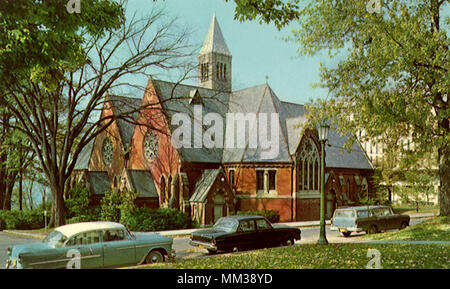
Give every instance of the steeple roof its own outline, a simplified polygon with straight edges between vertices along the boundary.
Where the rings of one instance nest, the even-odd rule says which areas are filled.
[[[221,30],[216,18],[215,13],[212,20],[212,21],[202,47],[200,51],[199,55],[201,55],[213,52],[232,56],[227,46],[225,41]]]

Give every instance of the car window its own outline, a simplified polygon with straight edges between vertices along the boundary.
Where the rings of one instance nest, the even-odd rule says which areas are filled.
[[[79,234],[72,237],[67,241],[66,246],[81,245],[88,245],[96,243],[100,242],[99,241],[99,235],[97,231],[91,231],[93,232],[88,232]]]
[[[112,229],[108,230],[104,230],[103,233],[103,242],[117,241],[124,240],[125,240],[125,235],[123,230],[119,229]]]
[[[256,220],[256,225],[258,230],[266,230],[271,229],[271,228],[270,224],[265,220],[263,219],[260,219]]]
[[[355,217],[355,213],[354,210],[336,210],[335,213],[335,217],[342,217],[353,218]]]
[[[63,234],[56,230],[54,230],[45,237],[42,242],[47,244],[52,247],[61,247],[63,243],[67,240],[67,237],[63,235]]]
[[[384,208],[382,209],[382,213],[384,216],[388,216],[392,214],[390,208]]]
[[[234,220],[227,218],[221,218],[214,224],[213,228],[220,231],[230,232],[234,232],[235,231],[239,224],[236,220]]]
[[[384,214],[383,215],[383,210],[381,209],[376,209],[372,211],[373,215],[378,217],[379,216],[383,216]]]
[[[255,225],[253,220],[244,220],[246,221],[241,221],[239,226],[239,230],[240,232],[244,232],[255,231]]]
[[[361,210],[357,212],[357,216],[360,218],[367,218],[368,216],[368,211],[366,210]]]

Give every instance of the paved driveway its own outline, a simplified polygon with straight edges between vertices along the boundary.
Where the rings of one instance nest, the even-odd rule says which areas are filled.
[[[7,247],[11,245],[35,242],[40,242],[41,240],[36,238],[0,232],[0,268],[4,268],[7,256]],[[173,248],[175,249],[178,259],[193,258],[209,255],[206,249],[200,249],[190,246],[188,237],[178,237],[174,239]],[[356,242],[361,241],[357,237],[364,234],[364,233],[353,234],[347,238],[341,236],[339,232],[335,231],[330,231],[328,226],[326,232],[328,241],[331,243],[343,243]],[[296,241],[296,245],[312,243],[317,242],[319,235],[319,227],[306,227],[301,228],[302,234],[302,241]],[[419,223],[426,219],[411,219],[411,225]],[[138,234],[148,234],[146,233],[135,233]]]
[[[0,269],[6,268],[5,267],[5,266],[7,258],[7,248],[12,245],[27,243],[40,242],[41,240],[31,237],[20,236],[18,235],[6,233],[0,231]]]

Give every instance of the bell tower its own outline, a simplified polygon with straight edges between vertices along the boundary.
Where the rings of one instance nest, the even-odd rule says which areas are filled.
[[[216,18],[215,13],[202,47],[198,56],[198,86],[211,89],[228,92],[231,92],[231,72],[232,56],[226,44],[221,30]]]

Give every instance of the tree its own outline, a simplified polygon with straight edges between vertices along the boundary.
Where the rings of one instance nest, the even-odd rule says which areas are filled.
[[[372,1],[348,1],[344,0],[324,1],[305,1],[301,8],[292,8],[298,12],[300,28],[294,31],[292,38],[300,44],[300,52],[304,55],[312,55],[326,49],[331,57],[339,56],[341,60],[336,67],[321,67],[321,86],[328,88],[331,97],[311,103],[308,107],[311,125],[323,120],[329,116],[333,117],[332,122],[341,133],[356,133],[361,130],[365,131],[368,138],[411,138],[416,147],[416,153],[431,152],[436,148],[440,187],[439,195],[441,215],[450,216],[450,149],[449,120],[450,112],[448,97],[450,84],[449,71],[450,67],[448,31],[450,20],[444,12],[449,10],[449,1],[443,0],[409,1],[405,0],[377,1],[380,9],[371,9],[369,5]],[[272,10],[266,11],[252,10],[253,1],[237,1],[236,13],[253,20],[258,16],[269,20]],[[269,5],[275,1],[261,1],[260,5]],[[390,134],[382,135],[389,130]]]
[[[125,21],[126,1],[89,0],[83,1],[83,8],[80,14],[69,14],[60,1],[6,1],[5,5],[0,6],[0,15],[6,18],[0,25],[0,31],[4,31],[6,36],[0,38],[0,65],[13,69],[0,72],[0,83],[8,83],[2,90],[0,99],[20,123],[14,128],[24,133],[30,141],[50,186],[53,204],[52,208],[55,226],[63,225],[65,221],[64,193],[71,174],[81,151],[95,136],[104,131],[118,118],[130,119],[129,115],[142,109],[133,108],[114,115],[103,115],[94,120],[94,113],[108,104],[108,93],[114,94],[123,86],[142,88],[131,83],[127,76],[140,74],[147,75],[149,68],[176,69],[184,68],[186,64],[185,58],[191,55],[186,39],[187,30],[177,30],[175,20],[169,18],[160,10],[149,11],[145,17],[138,19],[135,15]],[[28,59],[17,67],[12,67],[19,58]]]
[[[298,19],[300,12],[299,0],[267,0],[263,1],[259,0],[249,0],[243,1],[235,0],[236,7],[235,10],[235,19],[242,21],[258,19],[260,23],[269,23],[273,22],[275,26],[279,29],[285,26],[290,22]],[[229,2],[229,0],[224,1]]]
[[[22,208],[22,199],[23,189],[22,191],[23,176],[32,163],[35,154],[30,147],[29,142],[24,134],[19,131],[13,129],[16,122],[11,113],[8,112],[7,108],[0,108],[0,116],[3,121],[0,122],[0,134],[1,138],[0,147],[0,209],[9,210],[11,209],[11,205],[13,189],[17,181],[19,181],[19,197],[18,201],[20,211]]]

